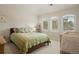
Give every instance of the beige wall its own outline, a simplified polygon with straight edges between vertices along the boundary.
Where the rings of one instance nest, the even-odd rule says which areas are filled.
[[[6,20],[8,21],[5,23],[0,23],[0,31],[5,37],[9,37],[9,28],[16,27],[24,27],[28,25],[31,26],[35,26],[37,23],[37,16],[28,12],[28,9],[25,8],[25,5],[24,7],[20,5],[0,5],[0,15],[4,15],[7,16]]]
[[[72,14],[76,16],[76,31],[78,31],[79,33],[79,6],[77,6],[75,7],[66,9],[54,12],[50,13],[48,13],[44,14],[39,16],[39,22],[42,23],[42,21],[41,16],[58,16],[60,21],[59,23],[60,27],[59,32],[52,32],[50,31],[44,33],[47,33],[51,38],[52,39],[58,40],[55,38],[59,38],[59,36],[62,31],[62,16],[69,14]]]
[[[78,24],[79,20],[79,7],[76,7],[63,10],[59,11],[52,13],[54,12],[45,14],[39,16],[38,14],[39,17],[37,22],[37,15],[35,15],[30,12],[27,11],[30,9],[24,7],[28,7],[24,5],[25,6],[19,5],[0,5],[0,15],[4,15],[7,16],[6,20],[7,18],[7,22],[5,23],[0,23],[0,31],[7,39],[9,36],[9,28],[14,27],[25,27],[27,25],[31,26],[35,26],[37,23],[38,21],[38,23],[41,22],[40,16],[47,16],[45,15],[50,16],[60,16],[60,20],[59,18],[60,22],[60,26],[61,24],[61,17],[66,14],[72,14],[76,15],[76,25],[77,23],[76,27],[76,31],[79,31],[79,25],[78,27],[79,23]],[[52,36],[50,38],[54,37],[52,38],[56,39],[58,36],[59,38],[59,32],[56,33],[52,32],[51,33],[50,31],[46,33],[50,36]],[[61,30],[62,29],[58,30],[61,31]]]

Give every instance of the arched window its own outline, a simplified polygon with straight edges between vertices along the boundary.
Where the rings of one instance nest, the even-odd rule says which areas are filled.
[[[64,31],[71,30],[75,30],[75,24],[76,18],[75,20],[75,15],[67,15],[63,16],[63,29]]]

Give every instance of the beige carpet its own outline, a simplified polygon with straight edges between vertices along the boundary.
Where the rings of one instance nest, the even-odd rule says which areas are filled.
[[[6,54],[19,54],[20,53],[17,47],[12,43],[8,43],[5,45],[4,52]]]
[[[31,54],[59,54],[60,52],[60,45],[58,41],[52,40],[51,41],[51,42],[49,46],[44,46],[32,52]],[[9,43],[5,45],[5,54],[19,54],[20,53],[17,47],[12,43]]]

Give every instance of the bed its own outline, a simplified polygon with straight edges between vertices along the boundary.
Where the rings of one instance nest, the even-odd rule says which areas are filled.
[[[69,54],[72,53],[74,54],[77,53],[75,54],[79,53],[79,32],[68,32],[63,34],[62,33],[60,40],[61,38],[60,42],[61,42],[60,48],[61,46],[61,53],[65,53]]]
[[[50,41],[47,35],[42,33],[29,32],[27,33],[24,32],[20,33],[18,32],[17,34],[14,30],[14,28],[11,28],[10,31],[10,41],[14,43],[19,49],[21,53],[30,53],[38,48],[39,48],[46,45],[46,44],[49,45]]]

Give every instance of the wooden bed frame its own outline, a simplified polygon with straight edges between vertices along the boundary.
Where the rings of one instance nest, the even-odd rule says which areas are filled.
[[[44,42],[32,47],[33,48],[29,48],[28,50],[29,51],[25,53],[30,53],[35,50],[46,45],[50,45],[48,44],[52,41],[49,40],[49,41]],[[10,35],[15,32],[14,29],[15,28],[10,28]],[[12,42],[11,39],[10,41]]]

